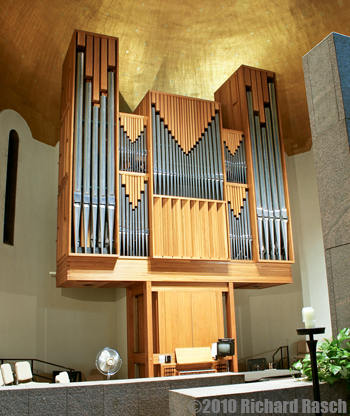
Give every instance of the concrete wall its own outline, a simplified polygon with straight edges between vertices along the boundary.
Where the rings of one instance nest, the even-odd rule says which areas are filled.
[[[214,386],[222,386],[240,383],[245,383],[243,374],[220,373],[191,376],[176,377],[166,377],[154,379],[122,380],[61,384],[53,384],[43,387],[39,384],[0,387],[1,414],[15,416],[31,415],[60,416],[73,415],[82,416],[152,416],[156,415],[163,416],[169,415],[169,398],[170,390]]]
[[[238,416],[253,414],[275,415],[275,416],[296,414],[303,415],[315,413],[308,405],[314,400],[311,382],[302,381],[296,382],[291,378],[275,379],[262,382],[231,385],[216,387],[189,388],[170,391],[169,398],[169,416],[204,416],[208,414],[218,414],[222,415],[231,414]],[[334,408],[329,407],[329,412],[326,408],[322,409],[322,415],[330,416],[336,412],[340,414],[347,414],[347,383],[342,380],[331,387],[324,382],[320,384],[320,394],[322,402],[328,405],[332,400]],[[288,403],[285,408],[278,408],[278,402]],[[256,405],[260,402],[260,410]]]
[[[332,33],[303,57],[304,74],[313,144],[317,177],[321,215],[324,247],[326,254],[327,274],[330,302],[333,334],[336,335],[339,329],[350,326],[350,290],[349,286],[350,250],[350,205],[349,201],[350,189],[350,157],[349,153],[350,131],[350,72],[349,68],[350,44],[350,37],[338,34]]]
[[[247,358],[258,357],[266,357],[267,361],[272,361],[272,355],[279,346],[289,345],[291,359],[297,352],[297,341],[304,339],[296,334],[296,328],[303,326],[301,312],[302,306],[314,306],[317,325],[326,327],[325,338],[331,338],[331,329],[328,294],[319,204],[317,194],[316,175],[312,151],[303,154],[286,158],[290,197],[293,234],[296,261],[292,268],[293,284],[260,290],[239,290],[235,291],[238,352],[239,362],[246,362]]]
[[[125,289],[57,289],[55,279],[49,276],[49,271],[55,271],[56,253],[58,157],[58,146],[54,148],[34,140],[24,119],[13,110],[6,110],[0,113],[0,297],[0,331],[1,337],[0,358],[36,358],[72,367],[82,371],[87,375],[95,366],[95,356],[105,346],[118,349],[124,363],[117,377],[127,377],[126,334],[126,312]],[[10,129],[16,130],[19,136],[19,148],[14,247],[2,243],[8,143]]]

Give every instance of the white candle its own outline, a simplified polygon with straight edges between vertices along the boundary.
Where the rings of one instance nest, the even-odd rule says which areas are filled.
[[[303,321],[305,324],[305,328],[314,328],[315,326],[315,319],[314,308],[312,307],[305,307],[302,309],[302,313]]]

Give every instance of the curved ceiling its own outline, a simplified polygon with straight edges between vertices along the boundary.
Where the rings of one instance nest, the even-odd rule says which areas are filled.
[[[214,91],[242,64],[274,71],[277,75],[277,84],[286,152],[290,155],[308,151],[311,147],[311,138],[301,57],[333,31],[348,35],[350,26],[350,8],[347,0],[290,0],[286,1],[248,0],[131,0],[122,1],[110,0],[6,0],[2,5],[0,32],[0,84],[1,88],[0,109],[11,108],[20,113],[26,120],[35,139],[54,146],[59,139],[60,111],[61,69],[74,28],[119,37],[121,110],[134,109],[149,89],[213,100]]]

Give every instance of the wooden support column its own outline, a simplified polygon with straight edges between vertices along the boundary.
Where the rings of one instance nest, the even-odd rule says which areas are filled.
[[[127,290],[127,341],[128,363],[128,378],[135,378],[134,352],[134,315],[133,300],[132,291],[130,287]]]
[[[153,356],[153,343],[152,308],[152,283],[148,281],[144,283],[144,316],[144,337],[145,356],[146,360],[145,365],[145,377],[154,377]]]
[[[232,361],[229,362],[229,370],[232,372],[238,372],[238,362],[237,349],[236,326],[235,314],[234,293],[234,289],[233,284],[231,281],[228,285],[227,303],[226,307],[227,319],[227,334],[228,338],[234,338],[236,343],[235,347],[236,351]]]

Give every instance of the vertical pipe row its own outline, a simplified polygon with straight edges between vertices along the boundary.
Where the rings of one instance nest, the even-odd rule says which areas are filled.
[[[130,196],[126,194],[126,187],[122,184],[120,179],[119,195],[120,207],[120,225],[119,229],[120,241],[120,254],[123,256],[135,256],[146,257],[149,255],[148,246],[149,246],[148,242],[149,238],[147,200],[147,183],[144,184],[144,191],[142,191],[136,205],[133,207]]]
[[[219,123],[218,114],[216,114],[201,137],[187,154],[175,140],[154,106],[152,106],[153,146],[153,155],[154,165],[153,169],[154,179],[154,194],[207,199],[223,200],[223,170],[222,166]],[[195,120],[188,119],[188,123],[194,123]]]
[[[279,141],[278,122],[274,86],[273,82],[268,84],[270,101],[270,106],[266,105],[264,111],[265,120],[263,124],[258,115],[254,115],[252,93],[247,91],[248,112],[252,146],[252,155],[258,222],[259,244],[260,258],[267,260],[288,260],[287,212],[285,202],[282,167]]]
[[[228,201],[228,213],[229,217],[230,237],[231,258],[234,260],[252,260],[252,238],[251,234],[249,214],[248,195],[248,190],[247,192],[247,197],[243,201],[243,205],[239,214],[237,216],[231,207],[231,203]]]
[[[92,83],[90,79],[84,80],[84,52],[77,52],[77,63],[75,95],[74,153],[73,178],[73,204],[74,208],[73,221],[73,244],[72,251],[76,253],[106,253],[107,247],[110,254],[115,253],[114,242],[114,224],[116,200],[115,195],[115,136],[114,132],[115,124],[114,116],[115,112],[114,72],[108,72],[107,98],[105,94],[100,94],[100,108],[92,102]]]
[[[269,94],[271,105],[271,115],[272,121],[273,139],[276,168],[277,183],[279,202],[281,213],[282,248],[284,257],[288,261],[288,245],[287,226],[288,218],[285,200],[283,177],[279,137],[278,120],[276,102],[275,89],[273,83],[268,83],[269,90]]]
[[[143,132],[141,132],[135,141],[131,141],[128,135],[128,132],[124,130],[124,127],[120,125],[119,121],[120,142],[119,147],[119,170],[124,171],[143,173],[147,173],[147,158],[146,135],[146,125]]]
[[[225,160],[226,178],[227,182],[236,183],[247,184],[246,173],[246,162],[245,157],[244,136],[242,139],[234,154],[231,153],[227,145],[226,144],[224,149],[225,155]]]

